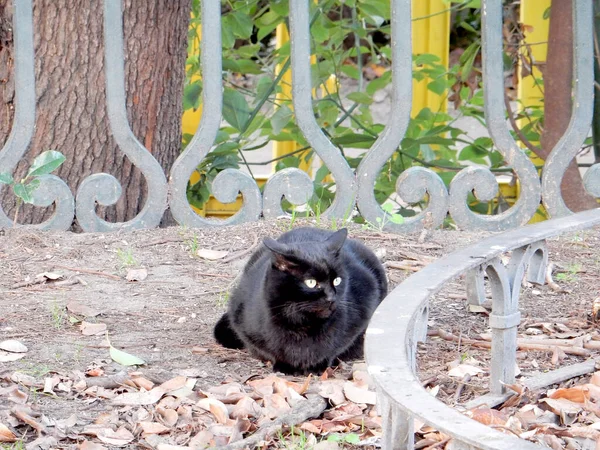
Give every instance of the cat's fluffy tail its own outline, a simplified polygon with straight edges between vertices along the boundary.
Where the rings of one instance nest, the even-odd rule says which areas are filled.
[[[231,326],[230,320],[228,315],[226,312],[220,319],[217,323],[214,328],[213,334],[218,343],[227,348],[238,349],[244,348],[244,343],[240,340],[238,336]]]

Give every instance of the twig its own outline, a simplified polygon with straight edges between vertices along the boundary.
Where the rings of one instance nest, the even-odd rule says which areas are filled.
[[[428,331],[428,336],[437,336],[445,340],[457,342],[461,342],[461,344],[482,348],[491,349],[493,343],[487,341],[471,339],[459,337],[440,329],[437,329]],[[516,342],[519,349],[527,351],[544,351],[549,352],[554,351],[555,345],[551,345],[522,343]],[[580,356],[589,356],[591,352],[587,348],[567,347],[561,346],[561,350],[568,354]]]
[[[171,238],[167,237],[167,238],[158,239],[153,241],[147,242],[149,243],[140,244],[139,247],[143,248],[153,246],[165,244],[170,243],[179,243],[183,242],[181,238]]]
[[[545,280],[548,285],[553,291],[562,293],[567,292],[562,288],[556,283],[554,281],[552,277],[553,267],[554,269],[554,264],[550,262],[547,267],[545,275]]]
[[[253,252],[258,246],[258,236],[255,236],[252,246],[246,249],[228,256],[221,261],[221,263],[228,263],[234,260],[242,257],[249,253]]]
[[[419,267],[414,265],[404,264],[408,261],[396,262],[398,261],[388,261],[384,263],[384,266],[392,269],[396,269],[410,271],[415,272],[419,271],[421,267]]]
[[[54,264],[56,265],[53,266],[59,268],[66,270],[72,271],[73,272],[77,272],[101,276],[116,280],[122,280],[122,278],[118,276],[104,272],[81,268],[75,268],[67,266],[59,265]]]
[[[544,160],[546,159],[542,152],[542,149],[532,144],[523,133],[522,131],[516,122],[512,109],[510,105],[510,101],[507,95],[504,96],[507,112],[508,118],[512,128],[519,138],[527,148],[540,158]]]
[[[454,400],[455,403],[458,403],[463,390],[466,384],[471,380],[471,376],[468,373],[464,375],[464,376],[458,385],[455,393]]]
[[[46,282],[46,278],[42,278],[40,279],[36,279],[17,283],[9,287],[9,289],[18,289],[20,288],[32,286]]]
[[[431,450],[442,447],[443,446],[449,442],[451,438],[449,437],[450,438],[446,438],[443,440],[427,447],[422,450]]]
[[[306,400],[300,402],[294,407],[290,413],[286,414],[275,420],[261,427],[254,433],[250,436],[246,438],[220,448],[226,450],[233,450],[256,447],[258,443],[266,439],[266,437],[275,433],[285,426],[295,426],[311,418],[319,417],[326,408],[327,404],[326,400],[318,395],[314,394],[309,396]]]
[[[196,272],[197,275],[210,277],[221,278],[230,278],[228,279],[234,278],[234,276],[222,274],[209,273],[201,272]]]

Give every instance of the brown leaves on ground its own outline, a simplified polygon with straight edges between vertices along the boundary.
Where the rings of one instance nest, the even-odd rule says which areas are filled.
[[[12,405],[10,409],[0,413],[0,442],[17,442],[20,436],[32,436],[38,449],[60,447],[78,444],[80,449],[90,450],[136,446],[159,449],[193,449],[228,445],[237,442],[241,444],[256,431],[269,430],[261,442],[265,446],[275,445],[278,439],[296,440],[301,434],[304,441],[316,444],[331,436],[338,442],[361,442],[368,444],[381,435],[381,420],[375,411],[375,394],[364,366],[359,364],[350,378],[329,369],[319,379],[311,376],[301,379],[271,375],[243,383],[231,380],[205,390],[197,389],[195,378],[178,376],[160,384],[153,382],[140,371],[106,376],[101,363],[95,363],[84,372],[75,372],[68,374],[49,374],[43,380],[18,372],[6,374],[0,380],[0,401]],[[101,411],[95,418],[86,420],[76,414],[64,420],[55,420],[40,414],[35,405],[38,391],[66,400],[77,398]],[[286,426],[279,426],[277,434],[269,429],[281,418],[293,417],[297,408],[306,403],[308,396],[320,395],[329,400],[330,407],[321,415]],[[352,437],[344,441],[343,435]]]

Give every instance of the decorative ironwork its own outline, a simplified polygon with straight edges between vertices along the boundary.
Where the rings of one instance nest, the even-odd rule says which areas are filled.
[[[496,195],[498,186],[493,174],[484,167],[466,167],[455,176],[448,190],[438,174],[421,166],[405,170],[396,182],[396,195],[406,203],[427,201],[427,206],[415,216],[398,223],[376,201],[374,190],[375,181],[383,166],[394,154],[405,134],[410,117],[412,76],[411,41],[411,0],[391,0],[392,106],[389,122],[354,173],[341,153],[320,129],[314,116],[311,92],[309,0],[290,0],[292,92],[297,122],[306,139],[330,171],[336,183],[334,201],[323,217],[347,219],[356,207],[365,220],[394,232],[406,232],[439,226],[449,213],[458,226],[465,229],[498,231],[524,225],[539,207],[541,198],[551,216],[558,217],[570,213],[561,197],[560,186],[567,164],[574,158],[590,127],[593,88],[592,5],[590,0],[574,1],[574,21],[575,75],[573,116],[567,131],[547,158],[541,183],[535,167],[511,136],[505,122],[502,50],[502,1],[485,0],[482,7],[483,66],[485,113],[490,135],[497,148],[520,181],[520,193],[517,202],[505,212],[491,216],[475,214],[466,201],[473,191],[481,201],[489,201]],[[306,174],[296,169],[288,169],[275,174],[267,181],[262,195],[255,180],[240,170],[227,169],[218,175],[211,186],[212,195],[223,203],[234,202],[241,192],[244,204],[236,214],[224,221],[200,217],[189,204],[186,193],[189,177],[212,149],[221,122],[223,101],[220,6],[219,0],[202,0],[203,39],[201,56],[204,112],[199,128],[187,148],[174,163],[168,182],[158,162],[132,134],[126,115],[122,17],[121,0],[104,0],[104,11],[107,106],[111,130],[120,148],[145,176],[148,188],[148,198],[141,212],[132,220],[122,223],[110,223],[100,219],[95,213],[96,205],[113,205],[121,195],[121,185],[109,174],[93,174],[81,183],[75,201],[67,185],[55,176],[41,176],[42,186],[34,193],[34,205],[42,206],[56,205],[53,217],[36,227],[66,229],[71,225],[74,209],[79,223],[84,231],[110,231],[120,229],[151,228],[158,225],[168,204],[177,223],[194,227],[223,226],[286,214],[281,207],[282,198],[299,207],[314,195],[312,183]],[[35,123],[34,57],[31,0],[14,1],[16,106],[13,130],[0,154],[0,171],[12,172],[25,153],[32,137]],[[600,197],[600,165],[594,165],[585,174],[584,185],[593,196]],[[11,226],[12,222],[0,208],[0,226]]]
[[[469,405],[485,404],[493,406],[505,400],[502,384],[513,382],[516,357],[516,327],[519,322],[518,302],[521,282],[527,269],[528,279],[543,283],[547,256],[544,239],[561,234],[600,225],[600,208],[505,232],[453,253],[427,266],[396,287],[384,300],[376,311],[366,332],[365,351],[369,371],[377,387],[382,408],[384,433],[383,449],[414,449],[413,420],[417,419],[456,439],[459,445],[488,450],[523,449],[537,449],[536,445],[489,428],[471,419],[433,397],[423,388],[416,375],[415,363],[417,342],[424,340],[427,323],[427,305],[430,297],[463,273],[467,274],[468,297],[470,302],[479,303],[484,298],[483,275],[487,274],[492,293],[492,313],[490,317],[492,332],[492,356],[490,382],[491,394]],[[530,386],[544,386],[595,370],[593,362],[560,369],[520,383]],[[512,250],[512,257],[505,267],[500,261],[500,255]]]
[[[95,174],[83,180],[78,189],[76,212],[77,220],[84,231],[113,231],[121,229],[153,228],[158,226],[167,207],[167,184],[165,175],[159,163],[137,139],[132,132],[127,118],[123,45],[122,0],[104,0],[104,30],[107,106],[110,128],[115,140],[121,149],[146,178],[148,189],[146,202],[141,212],[132,220],[121,223],[110,223],[99,218],[95,213],[96,203],[107,206],[117,202],[121,194],[121,186],[114,176],[105,173]]]
[[[571,119],[568,128],[547,157],[542,174],[543,202],[549,214],[553,217],[561,217],[571,213],[564,201],[561,194],[561,182],[569,164],[577,154],[589,132],[593,114],[594,83],[593,54],[593,6],[591,1],[578,1],[573,3],[573,30],[574,64],[573,79],[575,80]],[[597,187],[600,182],[597,175],[598,163],[587,176],[585,186],[592,195],[596,195],[598,191]],[[594,176],[596,181],[590,178]]]
[[[0,172],[8,172],[12,173],[29,146],[34,133],[36,110],[33,33],[33,15],[32,0],[25,0],[13,2],[14,39],[15,101],[15,113],[11,132],[4,146],[0,152]],[[45,230],[52,229],[67,230],[72,224],[74,209],[74,201],[72,193],[64,181],[53,175],[39,176],[40,186],[33,194],[33,205],[44,207],[55,204],[55,211],[51,218],[34,227]],[[0,227],[10,227],[14,225],[12,220],[7,216],[0,206]]]

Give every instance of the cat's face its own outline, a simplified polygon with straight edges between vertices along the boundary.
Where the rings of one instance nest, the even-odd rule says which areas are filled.
[[[346,229],[334,233],[327,241],[317,242],[300,242],[287,245],[267,238],[265,244],[272,254],[271,278],[275,283],[271,297],[271,305],[275,312],[281,309],[281,313],[327,318],[336,310],[345,288],[345,272],[339,260],[339,254],[347,235]]]

